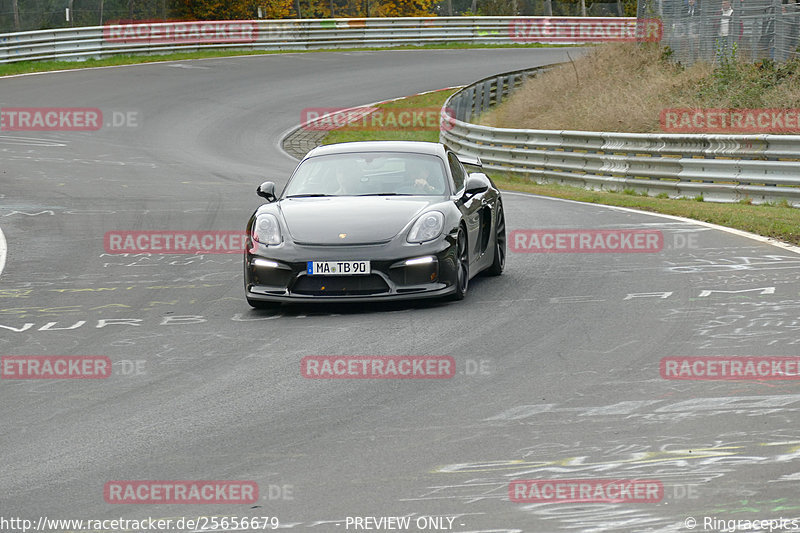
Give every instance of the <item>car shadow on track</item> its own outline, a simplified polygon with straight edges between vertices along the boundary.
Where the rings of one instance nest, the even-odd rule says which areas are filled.
[[[385,313],[418,310],[437,309],[454,306],[462,306],[469,305],[470,299],[469,292],[464,300],[459,302],[441,298],[397,301],[375,302],[352,302],[348,303],[340,302],[288,303],[279,304],[270,309],[250,309],[250,315],[255,316],[271,316],[280,315],[287,318],[296,317],[346,315],[381,314]],[[470,281],[470,288],[477,288],[488,281],[480,275]]]
[[[279,314],[286,317],[347,315],[377,314],[391,312],[409,311],[416,309],[430,309],[447,306],[453,302],[435,301],[396,301],[388,302],[323,303],[306,303],[302,304],[296,303],[283,304],[267,310],[253,309],[249,311],[254,315],[274,315]]]

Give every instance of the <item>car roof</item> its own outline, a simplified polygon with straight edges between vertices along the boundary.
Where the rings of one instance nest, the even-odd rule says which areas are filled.
[[[306,158],[323,155],[365,152],[402,152],[434,155],[445,158],[445,147],[440,143],[416,141],[359,141],[357,142],[349,142],[320,146],[313,149],[306,155]]]

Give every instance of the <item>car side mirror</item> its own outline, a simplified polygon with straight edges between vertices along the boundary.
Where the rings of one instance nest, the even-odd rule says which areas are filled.
[[[467,179],[465,189],[465,196],[473,196],[487,191],[490,187],[490,183],[488,177],[482,173],[471,173]]]
[[[276,199],[275,190],[275,186],[274,182],[266,181],[261,184],[257,189],[257,194],[265,199],[269,202],[274,202]]]

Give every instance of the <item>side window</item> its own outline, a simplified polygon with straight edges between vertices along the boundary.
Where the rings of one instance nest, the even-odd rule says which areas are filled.
[[[448,159],[451,172],[455,185],[454,193],[460,190],[464,187],[465,179],[465,172],[460,162],[454,153],[450,152],[448,155]]]

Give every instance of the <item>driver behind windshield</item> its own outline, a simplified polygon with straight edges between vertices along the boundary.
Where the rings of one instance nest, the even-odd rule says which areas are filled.
[[[351,160],[343,160],[336,162],[333,173],[338,188],[331,194],[338,195],[355,195],[363,193],[362,176],[361,170],[356,162]]]

